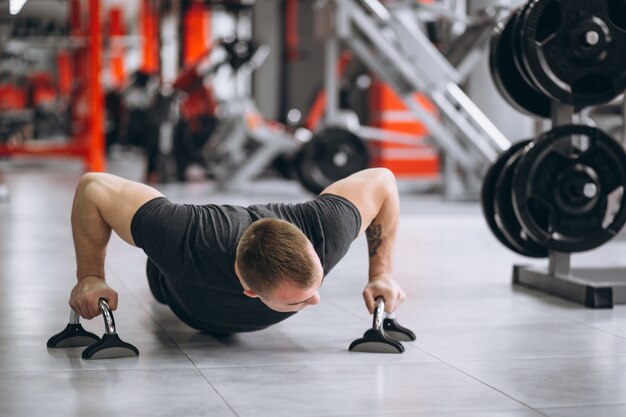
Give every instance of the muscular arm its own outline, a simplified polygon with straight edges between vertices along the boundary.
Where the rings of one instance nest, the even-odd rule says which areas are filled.
[[[351,201],[357,208],[361,214],[362,224],[359,234],[365,231],[368,246],[369,258],[369,282],[363,293],[365,301],[369,311],[373,312],[376,296],[382,296],[386,299],[386,311],[391,312],[404,300],[405,295],[397,283],[392,279],[393,267],[393,253],[397,233],[399,217],[399,198],[395,178],[389,170],[382,168],[373,168],[356,173],[327,187],[322,193],[330,193],[342,196]]]
[[[89,319],[99,315],[98,298],[107,298],[112,309],[117,308],[117,294],[105,282],[104,264],[107,244],[113,231],[129,244],[134,245],[130,229],[130,225],[135,212],[146,202],[162,194],[152,187],[104,173],[88,173],[79,180],[74,199],[71,217],[72,231],[77,263],[77,283],[70,296],[70,306],[83,317]]]

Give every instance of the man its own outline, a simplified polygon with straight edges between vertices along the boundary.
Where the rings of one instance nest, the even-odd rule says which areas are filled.
[[[113,229],[126,243],[143,248],[148,257],[147,273],[151,291],[157,300],[168,305],[181,320],[199,330],[216,333],[232,333],[259,330],[281,321],[303,308],[320,302],[319,288],[325,276],[345,254],[353,240],[365,230],[369,252],[369,278],[362,295],[371,314],[378,296],[384,297],[387,311],[392,312],[406,297],[392,276],[392,256],[399,219],[399,201],[395,178],[389,170],[376,168],[356,173],[329,186],[314,200],[298,204],[269,204],[246,207],[223,205],[189,205],[172,203],[154,188],[104,173],[87,173],[79,180],[74,200],[71,218],[77,265],[77,283],[70,295],[70,305],[82,318],[91,319],[99,314],[98,299],[105,298],[113,310],[117,308],[118,295],[105,281],[104,264],[106,247]]]

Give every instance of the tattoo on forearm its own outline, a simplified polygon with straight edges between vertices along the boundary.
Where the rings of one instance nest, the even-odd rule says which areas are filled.
[[[381,237],[382,233],[382,226],[379,224],[374,224],[373,221],[366,230],[366,235],[369,251],[369,256],[372,257],[376,255],[378,249],[382,243]]]

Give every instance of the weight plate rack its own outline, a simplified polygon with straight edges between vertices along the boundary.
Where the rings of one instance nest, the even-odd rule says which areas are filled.
[[[612,101],[626,89],[626,2],[608,0],[528,0],[495,28],[490,45],[490,70],[497,89],[509,104],[522,113],[533,117],[552,120],[552,128],[534,138],[518,142],[502,153],[488,171],[484,179],[481,196],[484,216],[493,235],[509,249],[523,256],[548,259],[547,267],[514,265],[513,284],[535,289],[573,301],[591,308],[612,308],[614,304],[626,304],[626,268],[571,268],[571,254],[598,248],[614,237],[626,222],[626,152],[616,140],[597,128],[574,123],[576,113],[586,108]]]

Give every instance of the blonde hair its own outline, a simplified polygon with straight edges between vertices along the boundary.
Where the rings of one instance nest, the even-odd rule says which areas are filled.
[[[281,283],[290,282],[301,288],[310,288],[314,283],[314,275],[315,265],[308,247],[309,241],[305,235],[295,226],[283,220],[272,218],[267,218],[255,222],[246,229],[238,244],[236,253],[237,265],[242,278],[252,291],[262,295],[268,294],[277,288]]]

